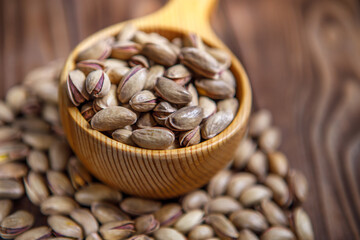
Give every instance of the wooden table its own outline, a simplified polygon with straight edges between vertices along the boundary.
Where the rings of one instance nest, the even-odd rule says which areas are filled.
[[[212,21],[213,26],[219,36],[242,61],[250,77],[254,93],[254,109],[269,108],[274,115],[275,124],[281,128],[284,140],[281,147],[290,159],[291,166],[304,172],[310,184],[310,194],[305,206],[313,222],[316,239],[359,239],[360,219],[360,67],[360,5],[356,0],[328,1],[299,0],[295,1],[281,0],[239,0],[221,0]],[[1,18],[0,27],[1,51],[0,74],[0,96],[3,97],[7,89],[22,80],[26,72],[53,59],[65,57],[78,42],[99,29],[118,22],[150,13],[164,5],[166,1],[160,0],[139,0],[135,1],[117,0],[88,0],[84,1],[60,0],[1,0],[0,5]],[[39,211],[24,200],[19,203],[26,204],[35,214]]]

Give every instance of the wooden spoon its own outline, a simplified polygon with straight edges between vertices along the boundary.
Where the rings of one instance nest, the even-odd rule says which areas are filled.
[[[231,69],[237,81],[237,97],[240,103],[239,110],[233,121],[222,133],[211,139],[190,147],[168,150],[150,150],[129,146],[118,142],[93,129],[68,98],[66,90],[66,78],[69,71],[75,68],[76,58],[80,51],[109,36],[115,36],[124,26],[126,22],[113,25],[102,30],[92,35],[80,43],[71,53],[66,62],[60,79],[59,100],[61,118],[66,135],[70,145],[78,157],[88,170],[100,180],[129,194],[150,198],[169,198],[178,196],[206,184],[214,174],[224,167],[233,159],[234,153],[246,130],[251,108],[251,91],[248,78],[241,64],[225,45],[216,37],[211,28],[209,22],[210,14],[216,4],[216,0],[173,0],[157,12],[147,16],[129,21],[142,30],[148,32],[156,32],[170,39],[181,36],[187,32],[194,32],[200,35],[206,44],[225,50],[231,54],[232,61]]]

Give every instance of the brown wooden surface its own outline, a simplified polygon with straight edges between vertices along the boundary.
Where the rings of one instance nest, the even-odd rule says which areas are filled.
[[[250,77],[254,94],[254,108],[268,108],[273,112],[275,124],[282,129],[284,141],[281,148],[288,156],[292,167],[303,170],[310,183],[310,194],[305,206],[313,222],[316,239],[359,239],[360,219],[360,53],[360,7],[357,0],[329,1],[299,0],[290,1],[286,0],[221,0],[213,19],[212,24],[219,36],[242,61]],[[118,0],[88,0],[84,1],[58,0],[0,0],[0,97],[4,96],[6,89],[22,80],[28,70],[56,58],[65,57],[78,42],[103,27],[131,18],[141,16],[154,11],[164,5],[165,1],[159,0],[138,0],[134,1]],[[18,202],[17,208],[30,208],[36,214],[38,209],[25,200]],[[37,222],[44,222],[44,218],[39,218]]]

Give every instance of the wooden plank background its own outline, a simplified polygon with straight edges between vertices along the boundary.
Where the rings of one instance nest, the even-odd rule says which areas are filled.
[[[254,94],[254,108],[269,108],[274,115],[275,124],[281,128],[284,140],[281,147],[290,159],[291,166],[303,170],[310,183],[310,194],[305,206],[313,222],[316,239],[359,239],[360,219],[360,48],[360,3],[355,0],[330,1],[310,0],[221,0],[212,20],[212,24],[218,35],[242,61],[250,77]],[[21,81],[29,70],[57,58],[64,58],[76,44],[87,36],[102,28],[117,22],[151,13],[165,4],[165,0],[138,0],[134,1],[118,0],[88,0],[84,1],[66,0],[0,0],[0,97],[3,97],[9,87]],[[29,204],[21,200],[16,207],[21,208],[20,203],[29,207],[34,214],[39,212]]]

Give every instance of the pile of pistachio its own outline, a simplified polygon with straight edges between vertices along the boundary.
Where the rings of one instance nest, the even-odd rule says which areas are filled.
[[[32,239],[58,239],[115,240],[119,239],[140,240],[206,240],[228,239],[251,240],[291,239],[308,240],[314,239],[311,220],[301,206],[305,199],[309,188],[303,173],[289,168],[287,157],[277,150],[281,141],[281,135],[278,128],[272,126],[272,115],[264,109],[255,113],[251,116],[248,136],[240,143],[234,161],[225,169],[220,171],[204,188],[195,190],[179,198],[166,201],[150,200],[126,195],[99,182],[91,176],[71,151],[64,137],[59,121],[56,99],[58,74],[62,62],[57,62],[31,72],[26,78],[23,85],[13,87],[8,91],[5,101],[0,101],[0,238],[5,239],[27,240]],[[47,225],[41,226],[35,224],[35,216],[26,209],[13,211],[13,200],[21,198],[25,195],[47,218]]]
[[[236,114],[239,104],[238,100],[234,98],[236,90],[236,82],[235,78],[229,69],[231,62],[230,56],[222,50],[206,46],[197,34],[189,33],[182,38],[175,38],[171,41],[156,33],[146,33],[138,30],[132,25],[126,25],[120,33],[115,37],[105,39],[80,52],[77,58],[76,69],[71,71],[68,75],[67,82],[68,94],[72,103],[78,107],[85,119],[89,121],[93,129],[103,132],[117,141],[133,146],[149,149],[170,149],[194,145],[211,138],[223,131],[231,122]]]

